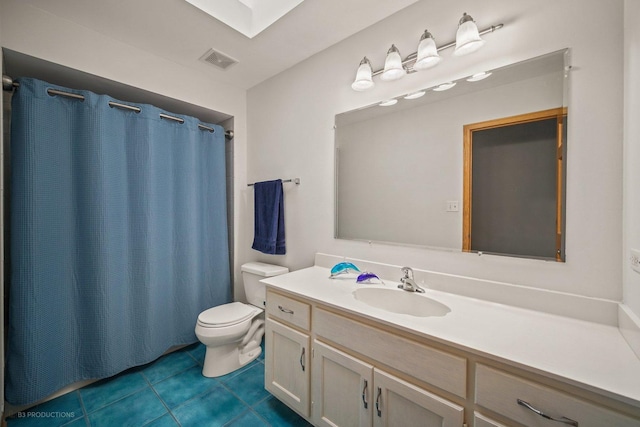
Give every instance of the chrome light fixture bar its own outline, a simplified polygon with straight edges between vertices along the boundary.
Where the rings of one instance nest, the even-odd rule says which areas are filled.
[[[475,52],[486,42],[480,36],[494,32],[504,27],[502,23],[494,25],[479,31],[473,18],[465,12],[459,22],[455,40],[437,48],[432,34],[427,30],[422,34],[417,51],[408,55],[404,60],[401,59],[399,51],[394,45],[388,50],[384,68],[372,71],[371,62],[365,56],[359,66],[356,78],[352,85],[353,90],[362,91],[374,86],[373,77],[380,75],[381,79],[387,81],[399,79],[406,74],[424,70],[437,65],[441,59],[438,53],[443,50],[455,47],[454,56],[460,56]]]

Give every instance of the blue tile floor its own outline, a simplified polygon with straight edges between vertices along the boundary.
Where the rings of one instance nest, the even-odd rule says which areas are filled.
[[[264,390],[264,363],[263,356],[237,371],[218,378],[205,378],[201,373],[205,350],[203,344],[197,343],[164,356],[145,366],[134,368],[114,377],[97,382],[17,414],[7,419],[8,427],[39,426],[97,427],[126,426],[138,427],[193,426],[257,427],[268,426],[310,426],[307,422]]]

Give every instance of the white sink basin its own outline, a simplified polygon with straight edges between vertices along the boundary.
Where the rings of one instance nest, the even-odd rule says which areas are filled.
[[[451,311],[449,307],[420,293],[408,292],[400,289],[378,288],[359,288],[354,293],[355,299],[373,307],[394,313],[405,314],[420,317],[443,316]]]

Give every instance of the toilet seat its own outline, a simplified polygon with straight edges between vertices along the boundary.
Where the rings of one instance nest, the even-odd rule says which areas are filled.
[[[201,326],[207,328],[221,328],[236,325],[254,317],[256,315],[263,310],[253,306],[239,302],[234,302],[210,308],[204,311],[198,316],[197,323]]]

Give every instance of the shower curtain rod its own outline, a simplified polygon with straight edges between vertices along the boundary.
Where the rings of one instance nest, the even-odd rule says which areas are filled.
[[[47,89],[47,93],[54,96],[57,95],[81,100],[85,99],[83,95],[61,91],[53,89]],[[14,82],[11,77],[4,75],[3,74],[2,79],[3,90],[10,91],[20,86],[19,82]],[[110,101],[108,106],[117,108],[135,111],[137,114],[141,111],[140,107],[133,106],[112,101]],[[184,123],[184,119],[162,113],[158,115],[163,119],[172,120],[180,123]],[[214,129],[199,122],[198,128],[214,133]],[[233,130],[226,130],[225,135],[226,139],[233,139],[234,135]]]

